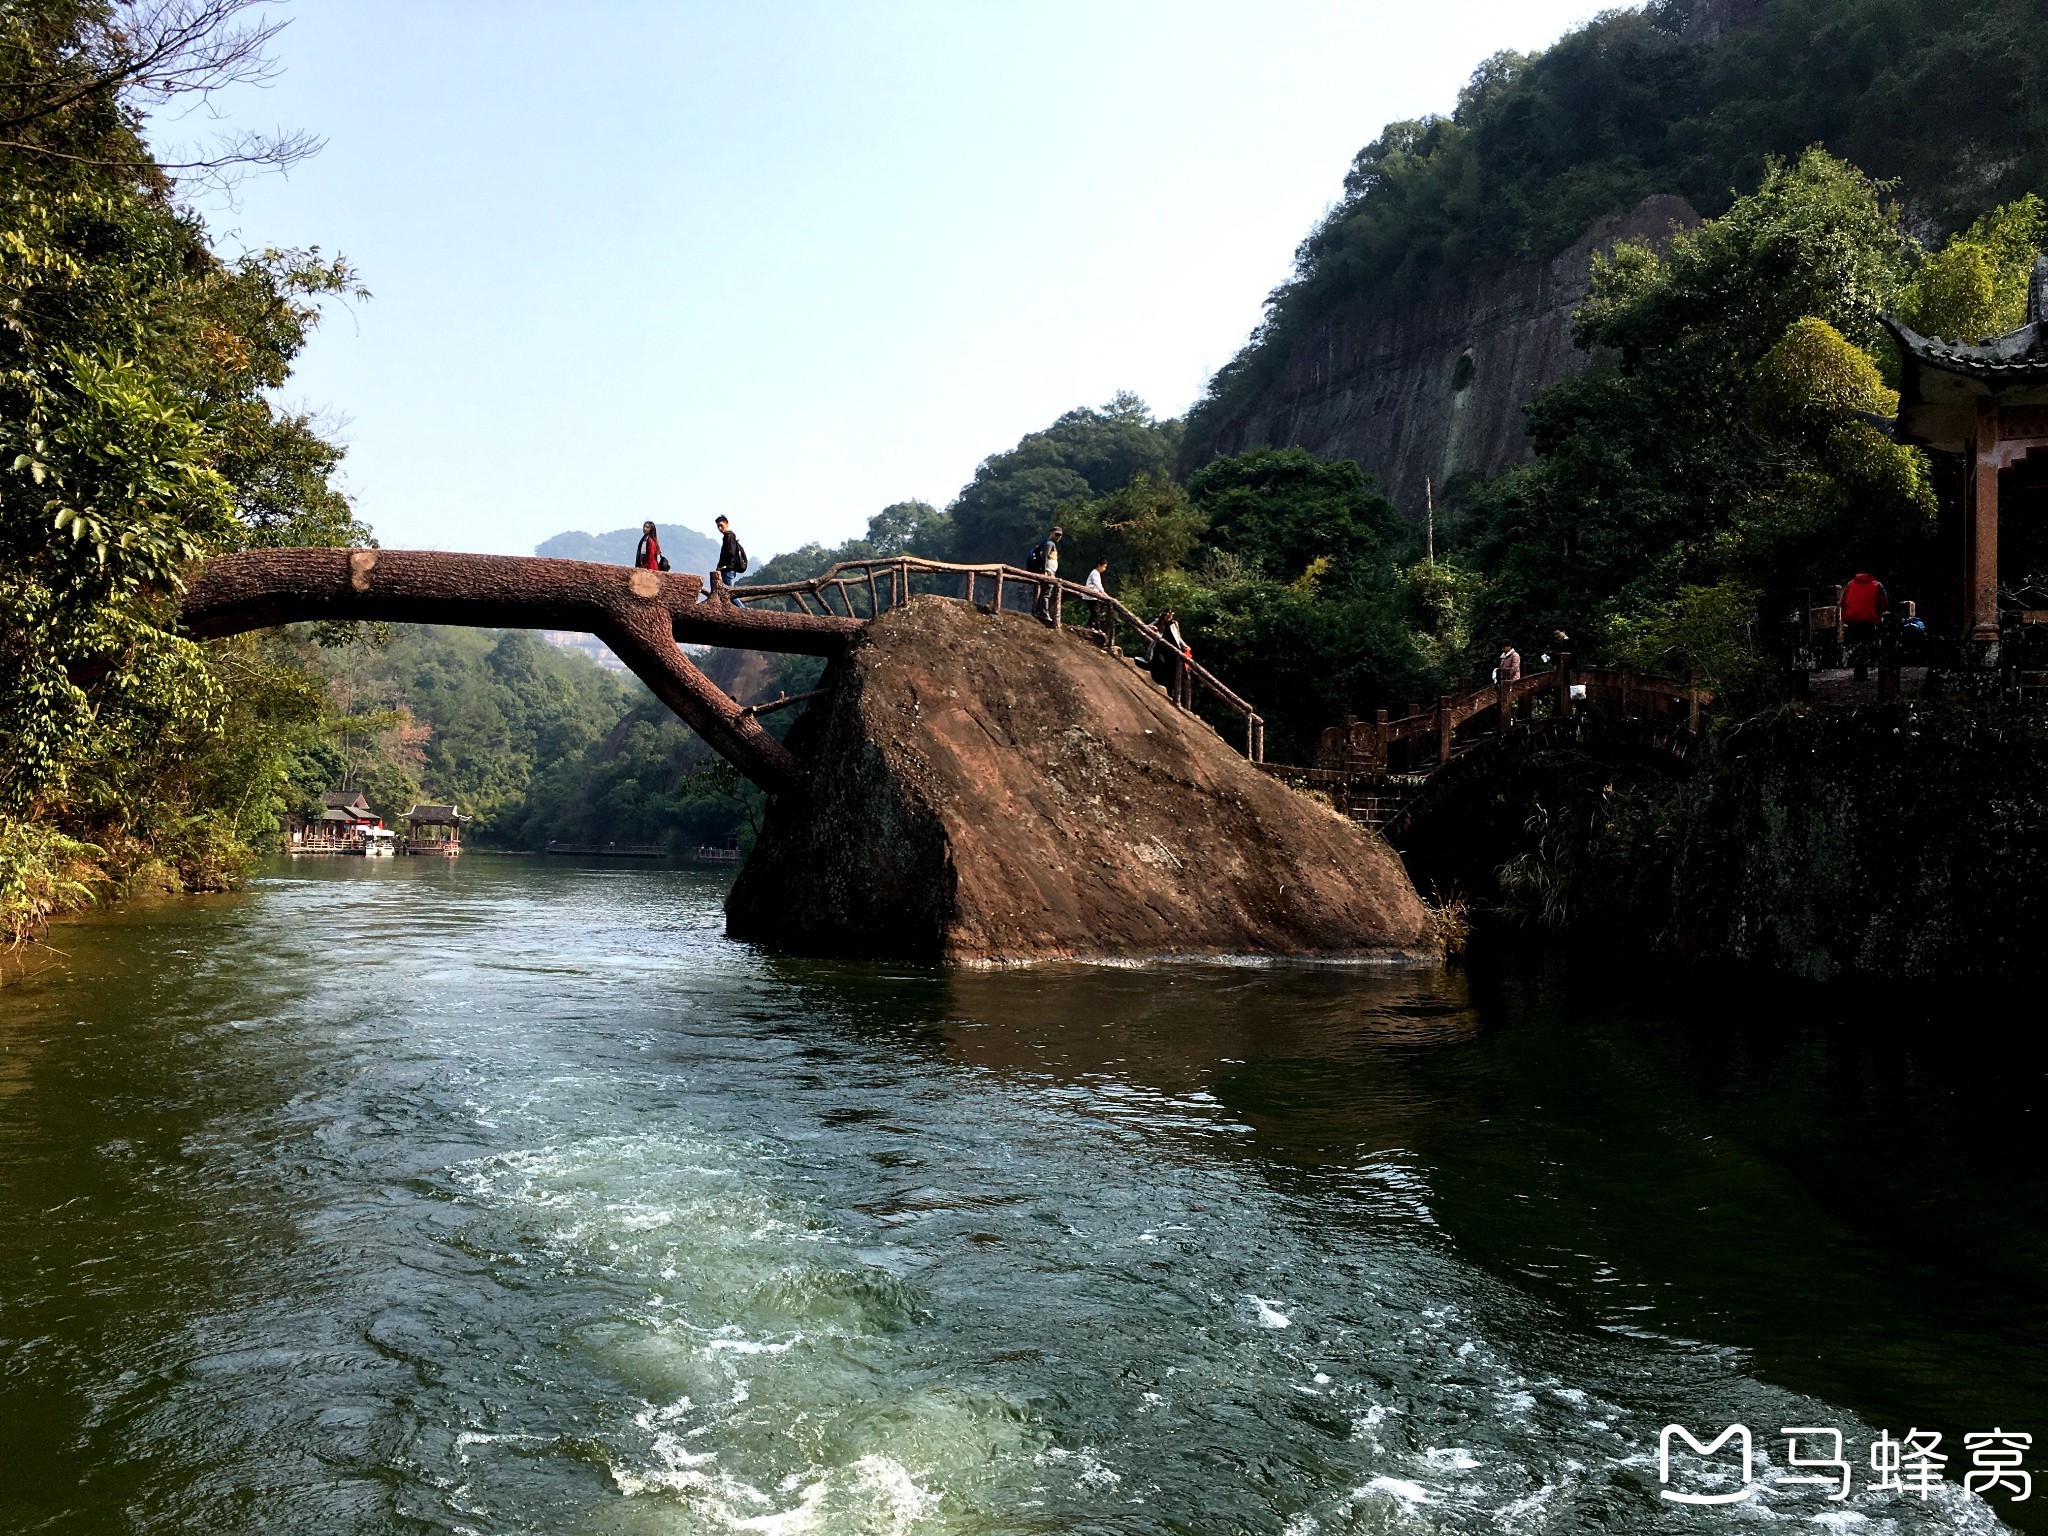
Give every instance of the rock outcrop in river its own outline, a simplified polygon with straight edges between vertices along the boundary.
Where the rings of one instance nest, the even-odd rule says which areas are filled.
[[[1204,954],[1419,956],[1434,954],[1433,923],[1396,856],[1377,836],[1256,770],[1200,720],[1175,708],[1143,672],[1072,631],[1053,634],[1023,615],[1001,615],[927,597],[877,619],[867,640],[825,674],[830,696],[812,705],[789,742],[810,767],[811,792],[778,799],[727,906],[733,936],[796,952],[955,962]]]

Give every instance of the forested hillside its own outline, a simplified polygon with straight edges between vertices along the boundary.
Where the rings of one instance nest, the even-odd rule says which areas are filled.
[[[1880,180],[1896,180],[1910,231],[1927,240],[1958,230],[1986,208],[2041,188],[2048,171],[2048,16],[2024,0],[1765,0],[1738,8],[1708,0],[1661,0],[1642,9],[1608,12],[1534,57],[1500,52],[1481,66],[1448,114],[1391,124],[1356,156],[1334,208],[1300,245],[1295,275],[1271,296],[1265,322],[1190,413],[1185,446],[1190,468],[1210,455],[1232,419],[1275,380],[1298,340],[1345,306],[1393,306],[1426,285],[1522,259],[1545,260],[1571,245],[1602,215],[1620,215],[1653,193],[1678,194],[1709,216],[1761,182],[1766,162],[1820,144]]]
[[[394,625],[386,634],[363,630],[341,645],[318,646],[310,631],[294,630],[266,641],[294,665],[324,683],[328,708],[320,735],[306,745],[293,765],[288,793],[293,809],[314,810],[323,790],[357,787],[389,821],[416,800],[455,804],[474,820],[464,835],[477,845],[518,850],[542,849],[548,841],[657,843],[680,851],[747,835],[759,795],[743,785],[634,678],[602,669],[581,652],[557,647],[529,633]]]
[[[1449,116],[1393,125],[1359,154],[1339,203],[1302,244],[1296,277],[1273,296],[1266,323],[1182,424],[1158,420],[1131,396],[1072,412],[987,459],[947,509],[900,503],[839,549],[813,546],[775,563],[766,580],[888,550],[1013,563],[1055,521],[1068,528],[1067,571],[1109,558],[1111,587],[1150,613],[1172,604],[1197,651],[1267,714],[1274,755],[1305,757],[1323,725],[1482,679],[1504,640],[1538,655],[1561,627],[1581,653],[1703,672],[1735,697],[1769,672],[1768,618],[1781,594],[1877,567],[1940,624],[1952,606],[1938,467],[1876,426],[1893,411],[1895,362],[1877,319],[1889,310],[1936,334],[1974,338],[2018,324],[2044,223],[2036,193],[2048,171],[2039,80],[2048,28],[2034,7],[2001,0],[1701,0],[1605,14],[1534,59],[1502,54],[1483,64]],[[1332,308],[1368,306],[1492,263],[1554,256],[1599,216],[1631,208],[1651,193],[1680,194],[1707,219],[1580,256],[1573,366],[1526,404],[1533,464],[1456,491],[1429,560],[1419,530],[1347,459],[1270,446],[1215,456],[1216,426]],[[1464,382],[1444,356],[1447,391]]]

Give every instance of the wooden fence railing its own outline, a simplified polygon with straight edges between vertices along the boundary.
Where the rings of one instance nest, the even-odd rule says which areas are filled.
[[[1638,673],[1632,668],[1575,667],[1569,654],[1560,656],[1556,668],[1442,697],[1433,705],[1392,720],[1384,709],[1371,721],[1354,721],[1322,732],[1317,762],[1324,767],[1383,774],[1398,756],[1409,769],[1426,760],[1446,764],[1457,752],[1457,731],[1490,715],[1493,730],[1505,730],[1518,717],[1542,713],[1567,717],[1582,710],[1599,710],[1633,718],[1684,716],[1688,729],[1697,731],[1702,707],[1712,703],[1715,693],[1700,686],[1696,674],[1685,681]]]
[[[752,607],[783,599],[800,612],[868,620],[916,595],[936,595],[977,603],[986,588],[992,608],[1005,612],[1006,597],[1012,592],[1034,607],[1041,592],[1049,593],[1053,627],[1063,626],[1063,599],[1068,595],[1092,604],[1091,618],[1110,646],[1117,645],[1123,628],[1152,645],[1169,646],[1168,640],[1117,598],[1093,592],[1081,584],[1008,565],[953,563],[909,555],[841,562],[809,580],[763,585],[742,583],[729,588],[730,595]],[[1264,761],[1264,722],[1255,709],[1201,664],[1188,660],[1191,678],[1230,711],[1244,717],[1246,757],[1255,762]]]

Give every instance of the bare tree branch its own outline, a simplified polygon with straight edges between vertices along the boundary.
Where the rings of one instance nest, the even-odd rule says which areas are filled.
[[[93,98],[127,94],[159,103],[184,95],[207,94],[233,84],[264,84],[275,78],[279,68],[266,49],[288,22],[281,20],[240,21],[244,14],[262,8],[268,0],[120,0],[101,23],[82,33],[83,45],[54,61],[57,67],[16,85],[17,104],[0,116],[0,133],[12,134],[27,124],[55,116]]]

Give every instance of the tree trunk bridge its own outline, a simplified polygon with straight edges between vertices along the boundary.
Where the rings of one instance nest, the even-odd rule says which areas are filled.
[[[1398,833],[1448,768],[1475,753],[1538,737],[1615,745],[1684,762],[1697,735],[1702,711],[1716,698],[1694,675],[1682,681],[1621,668],[1575,666],[1565,654],[1554,669],[1480,686],[1394,718],[1382,709],[1372,721],[1354,721],[1324,730],[1313,769],[1268,765],[1266,770],[1301,786],[1328,791],[1340,810],[1393,835]]]
[[[975,602],[986,586],[994,610],[1003,610],[1005,593],[1048,597],[1056,629],[1066,596],[1102,603],[1095,612],[1111,645],[1121,625],[1152,644],[1166,641],[1121,603],[1064,580],[1003,565],[965,565],[903,557],[843,563],[808,581],[711,590],[696,576],[548,558],[369,549],[291,548],[220,555],[204,561],[190,580],[180,612],[183,629],[198,639],[305,621],[369,621],[588,632],[598,637],[675,713],[751,781],[772,794],[801,789],[804,765],[758,723],[767,706],[742,707],[693,665],[680,647],[693,644],[830,657],[842,654],[880,613],[926,594]],[[1245,753],[1255,761],[1263,757],[1263,721],[1251,707],[1200,665],[1188,662],[1193,679],[1245,721]]]

